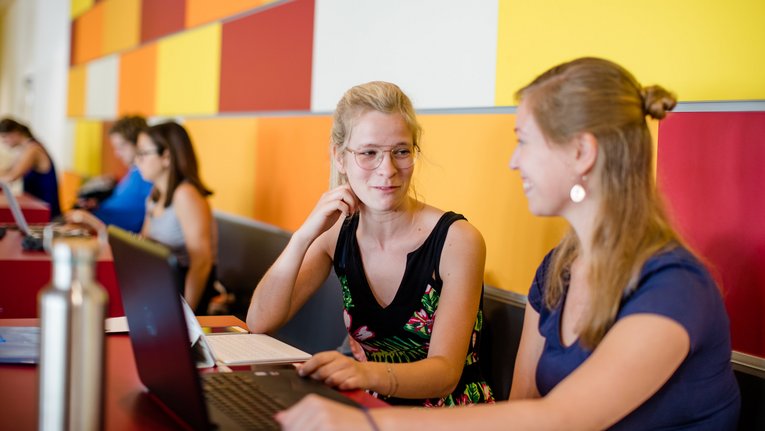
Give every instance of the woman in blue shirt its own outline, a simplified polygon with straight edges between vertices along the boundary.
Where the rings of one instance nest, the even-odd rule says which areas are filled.
[[[36,140],[27,126],[11,119],[7,118],[0,121],[0,138],[8,146],[19,150],[17,158],[8,171],[0,174],[0,180],[11,182],[22,177],[24,191],[44,201],[49,205],[51,219],[60,215],[60,210],[57,178],[53,161],[46,150],[40,142]]]
[[[654,184],[652,142],[645,116],[661,120],[675,105],[675,97],[660,86],[642,87],[627,70],[605,59],[583,58],[553,67],[520,91],[515,128],[519,143],[510,162],[511,169],[519,170],[531,212],[541,216],[563,216],[571,226],[570,231],[539,267],[530,292],[509,402],[447,411],[384,409],[363,413],[311,396],[276,417],[288,429],[368,429],[391,430],[422,429],[530,429],[549,430],[606,429],[637,429],[735,430],[740,407],[740,396],[730,363],[731,350],[729,324],[720,293],[706,269],[684,245],[668,221]]]
[[[140,232],[144,221],[145,213],[145,202],[152,188],[152,184],[142,178],[135,164],[137,138],[139,133],[147,127],[146,119],[139,116],[128,116],[120,119],[112,126],[109,132],[110,143],[116,155],[128,168],[127,172],[114,189],[111,195],[99,203],[87,200],[80,200],[77,204],[81,207],[89,210],[106,224],[112,224],[136,233]]]

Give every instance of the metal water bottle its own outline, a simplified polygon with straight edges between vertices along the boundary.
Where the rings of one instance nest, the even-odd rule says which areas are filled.
[[[53,259],[53,281],[39,294],[39,312],[41,320],[41,336],[39,374],[39,405],[38,416],[39,430],[97,430],[102,428],[104,360],[104,323],[107,300],[107,293],[95,280],[94,273],[95,263],[99,250],[99,241],[93,238],[79,237],[66,237],[53,240],[49,249]]]

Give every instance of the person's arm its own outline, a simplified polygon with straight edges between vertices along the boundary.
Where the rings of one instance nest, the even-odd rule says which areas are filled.
[[[448,233],[441,256],[440,269],[443,285],[433,326],[427,358],[416,362],[391,364],[372,362],[357,362],[336,352],[321,352],[304,364],[300,371],[304,375],[309,375],[341,389],[368,389],[384,394],[404,398],[429,398],[446,396],[454,390],[462,373],[468,348],[480,301],[485,257],[485,245],[480,233],[471,225],[463,220],[453,224]]]
[[[176,188],[173,198],[173,203],[181,228],[189,257],[189,266],[184,285],[184,298],[192,309],[196,309],[204,292],[209,274],[213,265],[214,255],[212,238],[213,234],[212,212],[206,199],[191,184],[182,183]],[[200,310],[204,313],[207,310]]]
[[[539,332],[539,313],[534,309],[530,303],[526,303],[522,333],[516,358],[511,389],[509,396],[510,400],[537,398],[540,396],[536,384],[536,368],[544,346],[544,339]]]
[[[612,425],[637,408],[659,390],[677,369],[689,352],[690,340],[685,328],[675,321],[655,314],[635,314],[618,321],[587,360],[544,398],[451,409],[416,409],[398,408],[378,409],[369,411],[379,430],[394,430],[398,431],[428,429],[457,430],[474,427],[479,423],[482,430],[504,430],[511,424],[512,428],[522,430],[577,430],[604,429]],[[276,415],[285,430],[310,429],[324,429],[324,425],[331,423],[333,429],[372,429],[361,412],[315,396],[309,396],[293,407]]]
[[[26,144],[26,145],[13,164],[0,178],[0,180],[7,182],[15,181],[27,174],[30,171],[37,167],[39,158],[45,154],[40,146],[32,144]]]
[[[332,264],[331,251],[336,240],[342,223],[346,216],[355,212],[358,204],[355,196],[348,185],[343,185],[324,193],[311,213],[303,224],[292,236],[285,249],[259,282],[253,294],[247,317],[247,327],[254,333],[266,333],[276,330],[292,317],[315,291],[320,287],[328,275]]]

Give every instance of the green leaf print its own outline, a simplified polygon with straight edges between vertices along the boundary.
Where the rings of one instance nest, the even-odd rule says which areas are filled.
[[[429,285],[428,285],[425,291],[421,300],[425,310],[431,316],[435,313],[438,306],[439,298],[438,292]]]
[[[339,278],[341,284],[342,294],[344,306],[347,311],[354,307],[351,296],[348,286],[347,277],[344,275]]]

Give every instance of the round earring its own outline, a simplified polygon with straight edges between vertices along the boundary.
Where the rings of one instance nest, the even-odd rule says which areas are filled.
[[[582,202],[585,198],[587,193],[583,185],[578,183],[571,187],[570,194],[570,198],[572,202],[577,203]],[[586,177],[582,177],[582,181],[586,181]]]
[[[586,196],[586,192],[583,186],[579,184],[575,184],[570,191],[570,197],[571,201],[575,203],[579,203],[583,201]]]

